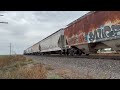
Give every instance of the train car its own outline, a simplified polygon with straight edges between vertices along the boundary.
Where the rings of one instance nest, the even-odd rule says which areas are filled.
[[[35,55],[40,53],[39,45],[39,42],[35,44],[31,47],[31,52],[34,56]]]
[[[32,46],[25,50],[26,53],[25,54],[29,55],[33,54],[31,55],[37,55],[52,54],[61,54],[66,51],[64,51],[65,49],[65,43],[64,39],[65,41],[64,36],[64,29],[63,28],[59,30],[45,38]]]
[[[24,54],[27,55],[31,55],[32,53],[31,47],[30,47],[26,49]]]
[[[27,49],[23,51],[25,52],[22,54],[27,55]]]
[[[23,54],[26,55],[26,50],[24,50]]]
[[[40,41],[39,45],[39,49],[42,54],[52,54],[53,52],[53,54],[57,53],[61,53],[61,52],[64,48],[65,45],[63,44],[65,43],[64,40],[64,29],[61,29],[57,31],[44,39]]]
[[[88,13],[71,23],[64,29],[64,34],[66,41],[67,39],[67,44],[64,46],[70,51],[68,52],[72,55],[77,54],[85,54],[87,55],[91,53],[96,53],[99,49],[108,48],[112,48],[114,50],[119,52],[120,50],[120,11],[93,11]]]

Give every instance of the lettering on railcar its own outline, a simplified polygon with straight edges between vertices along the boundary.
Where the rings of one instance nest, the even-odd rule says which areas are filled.
[[[120,25],[114,25],[110,26],[106,26],[99,28],[96,30],[92,32],[89,32],[87,36],[88,43],[91,42],[95,42],[104,40],[116,38],[120,38]]]

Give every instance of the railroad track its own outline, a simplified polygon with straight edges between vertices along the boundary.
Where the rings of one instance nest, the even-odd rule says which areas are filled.
[[[42,55],[42,57],[60,57],[73,58],[81,58],[94,59],[103,59],[116,60],[120,60],[120,54],[92,54],[88,56],[84,55],[78,56],[69,56],[63,55],[53,54],[51,55]],[[36,55],[39,56],[41,55]]]

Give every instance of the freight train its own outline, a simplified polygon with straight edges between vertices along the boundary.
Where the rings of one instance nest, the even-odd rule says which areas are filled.
[[[107,48],[111,48],[117,52],[119,52],[120,50],[120,11],[92,11],[88,13],[79,18],[66,26],[66,27],[59,30],[47,37],[30,47],[25,50],[24,49],[24,54],[27,55],[37,55],[54,54],[58,54],[63,55],[61,54],[70,55],[81,55],[83,54],[88,55],[92,53],[98,53],[96,52],[100,49]]]

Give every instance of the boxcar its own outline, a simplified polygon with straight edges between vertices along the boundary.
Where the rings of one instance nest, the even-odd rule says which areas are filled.
[[[68,25],[65,29],[64,34],[67,41],[67,45],[66,46],[68,49],[79,50],[82,52],[87,54],[92,53],[96,53],[98,49],[107,48],[111,48],[117,51],[119,51],[120,49],[120,17],[120,11],[92,11],[81,17]]]

